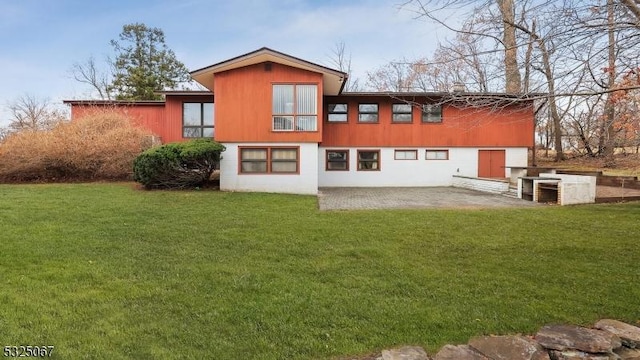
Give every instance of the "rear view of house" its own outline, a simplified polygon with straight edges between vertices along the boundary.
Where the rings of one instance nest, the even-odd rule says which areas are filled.
[[[126,102],[70,100],[73,119],[94,106],[114,106],[129,113],[139,124],[157,134],[163,142],[181,141],[189,138],[212,137],[226,146],[220,166],[220,190],[316,194],[319,187],[442,186],[451,186],[453,175],[476,177],[503,178],[510,176],[509,166],[522,167],[527,166],[527,151],[533,144],[534,117],[533,102],[505,94],[449,93],[399,93],[377,92],[348,93],[342,91],[347,77],[345,73],[266,48],[254,51],[192,72],[192,78],[210,91],[164,91],[165,101]]]

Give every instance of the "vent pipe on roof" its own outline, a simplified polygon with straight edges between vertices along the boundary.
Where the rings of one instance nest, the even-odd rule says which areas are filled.
[[[452,83],[451,92],[457,93],[464,92],[466,91],[466,87],[464,83],[460,82],[455,82],[453,84]]]

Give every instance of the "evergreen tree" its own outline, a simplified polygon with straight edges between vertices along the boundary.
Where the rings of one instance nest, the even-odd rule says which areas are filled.
[[[150,28],[141,23],[124,25],[118,41],[114,40],[110,42],[116,54],[114,62],[114,76],[109,90],[115,92],[117,100],[153,100],[162,99],[161,95],[156,94],[155,91],[175,88],[180,83],[190,81],[190,76],[184,64],[177,60],[173,51],[166,46],[163,30],[156,28]]]

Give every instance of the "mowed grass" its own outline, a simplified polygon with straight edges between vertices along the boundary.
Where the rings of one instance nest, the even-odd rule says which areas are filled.
[[[54,345],[54,358],[149,358],[282,359],[332,358],[369,353],[404,344],[421,345],[433,353],[446,343],[464,343],[474,335],[532,333],[545,324],[559,322],[586,325],[605,317],[636,323],[640,318],[640,203],[495,210],[401,210],[318,212],[315,197],[305,196],[205,191],[140,191],[131,184],[66,184],[58,185],[0,185],[0,345]]]

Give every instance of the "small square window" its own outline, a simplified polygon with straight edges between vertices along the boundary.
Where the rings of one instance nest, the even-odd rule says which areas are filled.
[[[358,171],[375,171],[380,170],[380,151],[376,150],[375,151],[367,150],[358,150]]]
[[[358,121],[365,123],[378,123],[378,104],[359,104],[359,114]]]
[[[345,171],[349,170],[349,150],[326,150],[326,171]]]
[[[409,104],[392,104],[392,122],[397,123],[408,123],[412,122],[412,106]]]
[[[344,103],[339,104],[328,104],[328,116],[327,120],[330,122],[348,122],[348,105]]]
[[[267,148],[245,148],[240,151],[241,166],[240,173],[267,173]]]
[[[422,123],[442,123],[442,108],[440,105],[430,104],[426,104],[422,106]]]
[[[298,150],[294,148],[275,148],[271,150],[271,172],[276,173],[293,173],[297,172],[297,166]]]

